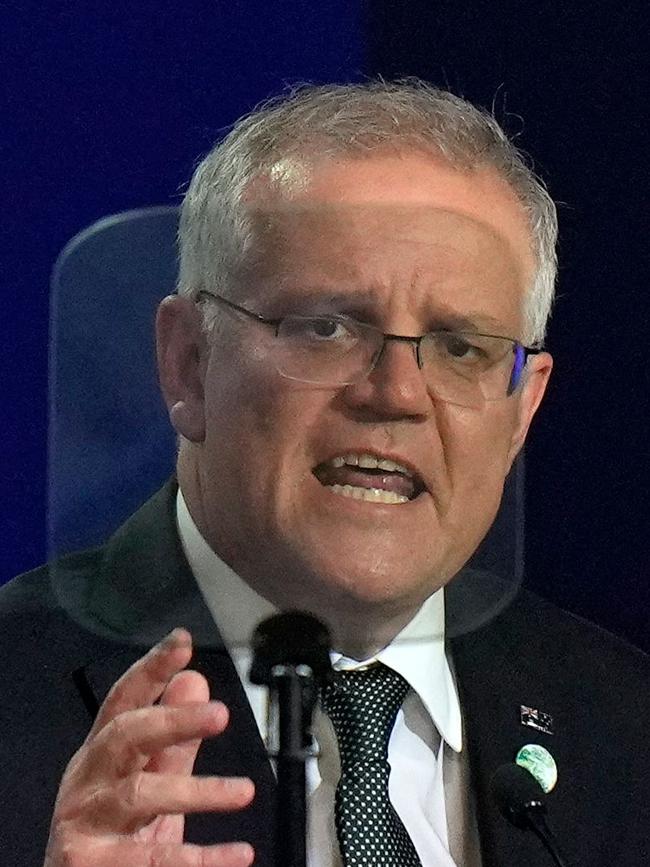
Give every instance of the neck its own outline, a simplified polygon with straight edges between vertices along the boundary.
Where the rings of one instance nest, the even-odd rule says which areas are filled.
[[[348,617],[344,618],[339,615],[330,616],[332,633],[333,649],[352,659],[362,661],[373,657],[390,644],[402,631],[415,616],[417,610],[405,611],[398,615],[388,616],[385,612],[382,616],[377,612],[370,611],[366,608],[355,618]]]
[[[200,474],[191,460],[182,460],[188,456],[181,451],[177,467],[178,480],[190,515],[200,534],[215,554],[233,570],[253,591],[280,611],[298,610],[308,612],[325,623],[331,632],[333,650],[360,661],[371,658],[391,643],[417,613],[423,600],[410,601],[410,604],[374,600],[360,599],[333,588],[318,574],[306,575],[304,569],[288,578],[288,568],[273,568],[273,563],[256,561],[252,547],[243,552],[228,546],[228,539],[215,538],[203,509]]]

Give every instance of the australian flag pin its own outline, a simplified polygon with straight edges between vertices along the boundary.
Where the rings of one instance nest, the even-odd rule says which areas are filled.
[[[552,736],[554,732],[554,725],[552,715],[534,708],[520,705],[520,719],[521,725]]]

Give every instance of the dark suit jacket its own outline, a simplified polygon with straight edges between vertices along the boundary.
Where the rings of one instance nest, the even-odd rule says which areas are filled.
[[[41,865],[57,785],[66,765],[87,734],[93,714],[114,681],[148,647],[177,624],[190,627],[198,644],[192,665],[208,677],[213,695],[230,705],[232,721],[226,733],[203,744],[197,762],[197,773],[250,775],[258,786],[254,804],[238,814],[188,816],[187,838],[198,843],[246,838],[257,848],[257,864],[271,867],[274,800],[274,779],[244,693],[227,651],[218,648],[214,624],[199,594],[181,549],[174,522],[175,485],[170,484],[130,519],[103,548],[69,557],[53,574],[44,568],[16,579],[0,591],[0,645],[2,656],[0,727],[0,863],[28,867]],[[488,783],[496,767],[512,760],[523,743],[542,743],[555,756],[560,781],[549,797],[549,817],[571,866],[640,867],[650,863],[650,752],[648,744],[650,666],[647,657],[607,633],[562,612],[539,599],[524,593],[488,626],[452,641],[452,653],[460,688],[485,867],[549,867],[551,860],[533,834],[510,827],[493,805]],[[553,715],[555,734],[548,735],[521,726],[519,710],[522,704]]]

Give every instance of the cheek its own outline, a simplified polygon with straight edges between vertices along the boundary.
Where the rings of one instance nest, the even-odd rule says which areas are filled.
[[[498,503],[504,479],[508,472],[510,446],[516,425],[517,414],[516,405],[499,401],[480,411],[449,406],[439,419],[442,445],[452,488],[456,493],[465,495],[465,504],[481,503],[488,507]]]
[[[272,410],[278,390],[279,376],[269,362],[261,348],[252,346],[247,354],[241,347],[230,342],[215,349],[208,369],[206,383],[207,422],[209,432],[218,440],[232,444],[256,435],[257,431],[264,431],[272,421]]]
[[[262,497],[274,500],[289,496],[289,492],[311,468],[306,457],[312,432],[320,427],[325,400],[319,393],[284,378],[263,358],[249,357],[245,367],[235,368],[231,359],[228,366],[229,373],[222,375],[208,396],[208,448],[214,465],[222,474],[237,477],[231,481],[242,486],[241,495],[256,499]]]

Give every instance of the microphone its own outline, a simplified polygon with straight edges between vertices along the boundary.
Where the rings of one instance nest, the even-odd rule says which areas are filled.
[[[253,658],[249,677],[252,683],[269,686],[274,738],[269,755],[276,760],[277,784],[277,804],[275,846],[275,867],[306,867],[306,782],[305,761],[311,754],[311,723],[320,687],[331,675],[329,630],[312,615],[300,612],[283,612],[262,622],[255,630],[252,641]]]
[[[308,666],[318,682],[325,680],[331,675],[331,667],[329,655],[331,644],[330,633],[326,626],[314,616],[300,611],[288,611],[273,616],[260,623],[255,630],[252,640],[253,657],[250,678],[252,683],[260,685],[270,685],[275,667],[284,665],[301,666]]]
[[[516,764],[505,764],[498,768],[493,777],[491,783],[493,797],[503,816],[512,824],[521,829],[531,829],[537,835],[553,858],[556,867],[569,867],[559,851],[556,840],[546,820],[546,800],[545,793],[537,779],[526,769]]]

